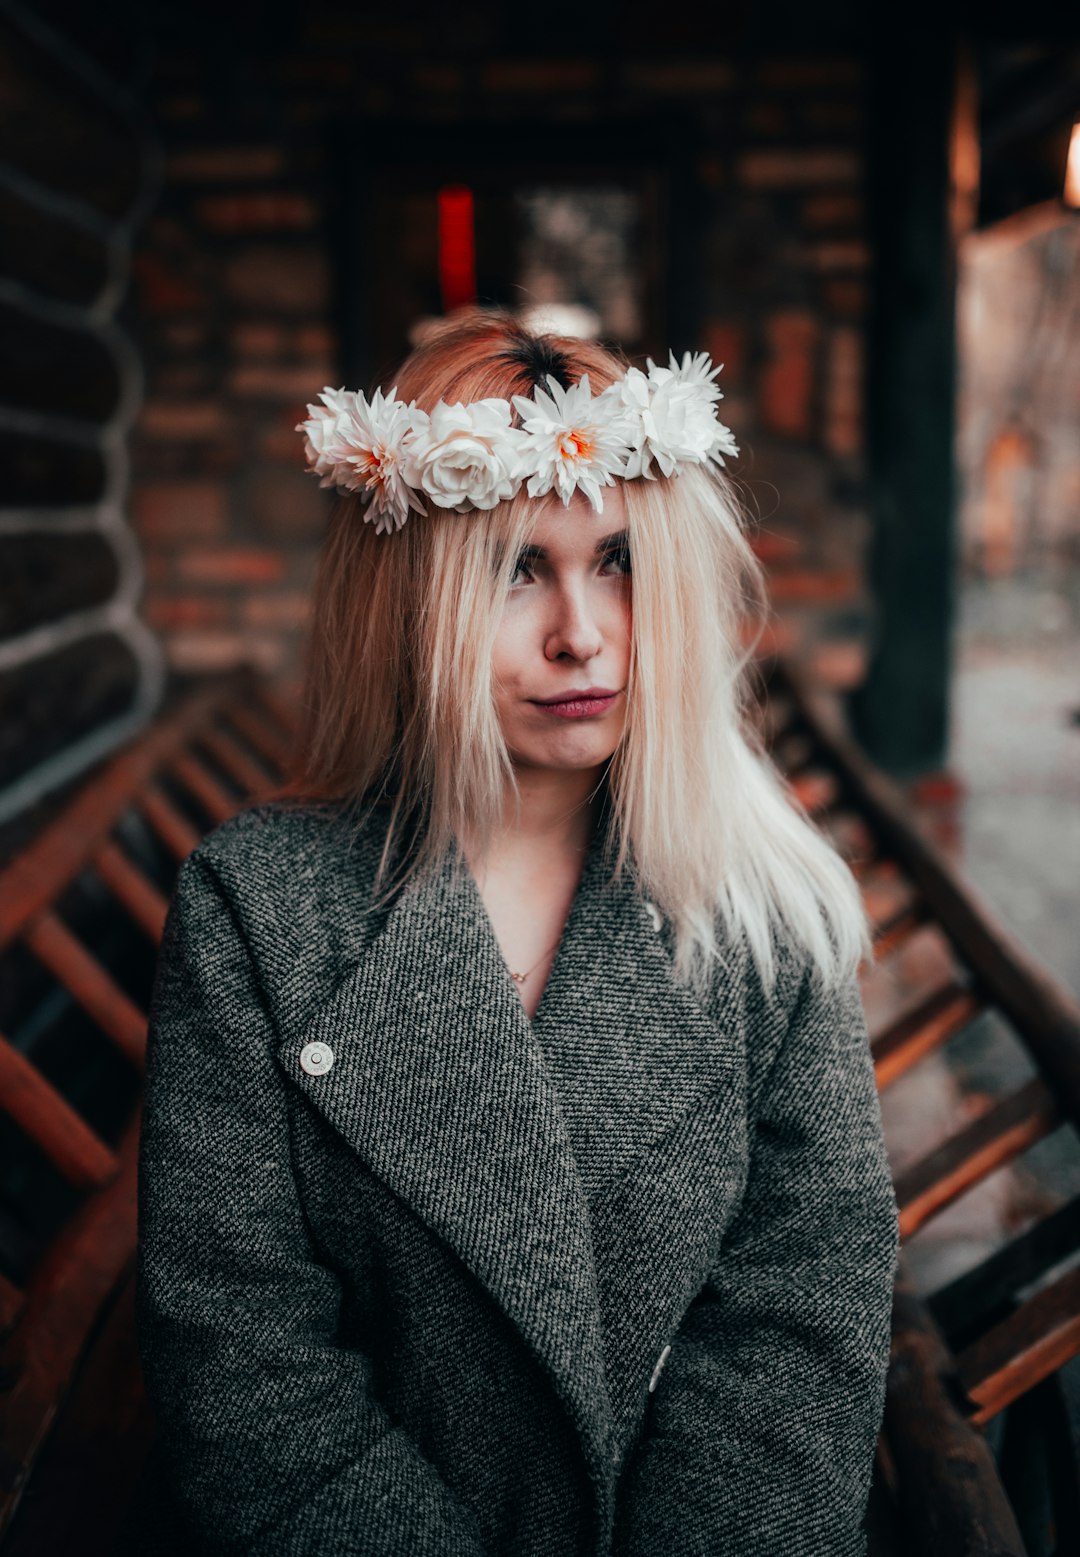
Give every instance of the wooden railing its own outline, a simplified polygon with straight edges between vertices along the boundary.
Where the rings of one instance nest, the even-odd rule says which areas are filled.
[[[904,1242],[948,1206],[1060,1127],[1080,1130],[1080,1004],[1012,935],[923,831],[899,788],[873,765],[852,738],[835,700],[811,688],[791,664],[773,662],[764,706],[766,739],[793,792],[852,865],[875,926],[875,963],[885,962],[929,924],[946,939],[953,965],[947,979],[915,994],[904,1012],[871,1037],[879,1090],[955,1040],[985,1011],[999,1013],[1025,1049],[1037,1072],[899,1174],[895,1182]],[[1010,1406],[1044,1463],[1051,1517],[1040,1550],[1080,1554],[1080,1469],[1058,1374],[1080,1351],[1080,1197],[1075,1197],[993,1253],[974,1269],[935,1293],[918,1296],[901,1263],[894,1313],[892,1359],[874,1502],[878,1549],[919,1556],[1026,1552],[1021,1525],[1039,1522],[1019,1468],[1007,1489],[983,1429]]]

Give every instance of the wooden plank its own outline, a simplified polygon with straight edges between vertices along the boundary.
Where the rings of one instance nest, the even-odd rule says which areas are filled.
[[[82,1557],[113,1557],[115,1542],[157,1429],[145,1392],[136,1342],[133,1271],[127,1275],[90,1341],[59,1416],[36,1463],[26,1493],[2,1544],[4,1557],[38,1557],[50,1553],[72,1553]]]
[[[115,1156],[71,1106],[21,1051],[5,1039],[0,1038],[0,1092],[4,1112],[28,1138],[34,1141],[69,1183],[81,1190],[100,1188],[114,1177],[118,1166]]]
[[[117,984],[101,963],[52,912],[44,912],[25,929],[23,941],[63,985],[99,1028],[141,1069],[144,1060],[146,1040],[146,1016]]]
[[[930,921],[923,905],[917,905],[899,912],[877,930],[874,936],[874,961],[882,961],[913,939]]]
[[[7,1335],[22,1313],[25,1297],[23,1291],[4,1275],[0,1273],[0,1340]]]
[[[0,1416],[0,1538],[8,1527],[98,1316],[133,1255],[136,1235],[138,1127],[137,1116],[126,1129],[117,1154],[119,1167],[111,1186],[87,1200],[50,1249],[28,1288],[23,1318],[0,1348],[0,1375],[11,1380]]]
[[[107,839],[93,857],[91,863],[104,883],[155,945],[160,943],[167,910],[167,900],[157,887],[115,842]]]
[[[182,814],[165,793],[155,784],[151,784],[137,797],[136,804],[155,834],[178,863],[182,863],[199,843],[201,834]]]
[[[971,1420],[984,1423],[1080,1353],[1080,1268],[1075,1268],[1050,1284],[962,1352],[956,1361],[957,1377],[977,1408]]]
[[[965,1413],[964,1398],[953,1360],[935,1324],[908,1282],[901,1276],[894,1292],[891,1353],[885,1402],[884,1429],[896,1471],[897,1502],[905,1533],[905,1549],[916,1557],[1025,1557],[1025,1548],[987,1440]]]
[[[79,791],[69,806],[0,872],[0,951],[19,935],[26,924],[54,903],[91,859],[109,835],[118,816],[141,794],[156,772],[207,722],[212,712],[234,697],[250,696],[254,676],[249,667],[245,667],[192,694],[166,719],[149,727],[145,735],[114,758],[100,774]]]
[[[205,762],[188,749],[174,756],[167,770],[170,775],[178,778],[197,801],[206,811],[215,825],[223,822],[236,812],[240,802],[227,792],[206,766]]]
[[[817,818],[837,802],[840,791],[839,785],[835,775],[819,768],[809,771],[805,771],[789,779],[789,788],[797,801],[810,815]]]
[[[999,1168],[1033,1146],[1060,1123],[1060,1113],[1046,1085],[1036,1077],[1015,1092],[993,1106],[899,1176],[895,1182],[902,1237],[910,1237],[932,1217]]]
[[[1080,1248],[1080,1195],[1075,1196],[1007,1245],[927,1298],[928,1308],[954,1348],[961,1347],[1000,1318],[1003,1310],[1015,1307],[1017,1291],[1037,1280]]]
[[[773,672],[797,698],[801,715],[817,742],[843,776],[846,800],[860,810],[882,841],[885,852],[897,859],[915,884],[930,913],[983,987],[984,999],[1002,1009],[1025,1042],[1066,1115],[1080,1129],[1080,1002],[1009,932],[920,827],[918,820],[900,789],[876,767],[855,742],[835,701],[813,691],[802,675],[786,663]]]
[[[982,1013],[984,1005],[975,993],[953,981],[925,993],[914,1007],[905,1012],[873,1040],[872,1049],[879,1089],[890,1085],[929,1053],[941,1047]]]
[[[253,690],[255,701],[265,708],[290,743],[296,740],[299,729],[298,709],[285,696],[280,684],[262,676],[255,679]]]
[[[268,770],[260,765],[224,728],[210,727],[199,734],[198,744],[205,749],[249,797],[256,796],[269,787],[273,777]]]
[[[224,717],[241,735],[257,754],[271,765],[275,775],[283,774],[290,756],[290,741],[276,730],[268,721],[240,703],[235,701],[222,711]]]

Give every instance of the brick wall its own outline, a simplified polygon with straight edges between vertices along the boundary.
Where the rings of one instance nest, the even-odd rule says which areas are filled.
[[[749,63],[709,57],[639,60],[423,57],[404,48],[363,49],[343,12],[328,31],[309,28],[287,53],[246,64],[242,93],[207,92],[202,57],[170,52],[157,73],[156,115],[166,152],[164,187],[134,264],[148,387],[134,447],[135,519],[147,563],[146,619],[163,636],[173,666],[194,672],[245,656],[285,678],[296,671],[314,559],[329,499],[302,472],[301,446],[292,428],[323,383],[339,382],[328,211],[331,205],[328,126],[346,111],[377,135],[383,121],[447,123],[527,117],[582,128],[678,107],[699,129],[687,195],[705,232],[698,256],[701,307],[692,342],[723,362],[724,414],[744,451],[736,467],[749,508],[760,518],[759,548],[770,567],[782,641],[804,643],[824,678],[842,685],[858,680],[863,664],[865,503],[861,398],[869,263],[861,198],[864,71],[855,57],[765,58]]]

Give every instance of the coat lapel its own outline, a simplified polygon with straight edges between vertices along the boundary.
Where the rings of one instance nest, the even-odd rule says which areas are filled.
[[[443,1238],[494,1296],[547,1369],[598,1474],[608,1463],[619,1422],[630,1411],[629,1394],[613,1408],[609,1385],[624,1352],[644,1368],[670,1304],[697,1266],[707,1219],[687,1227],[678,1258],[671,1258],[670,1204],[657,1207],[650,1171],[632,1207],[625,1204],[629,1179],[703,1099],[731,1092],[739,1035],[727,1021],[717,1025],[673,979],[661,939],[628,880],[611,888],[596,834],[534,1022],[528,1020],[471,873],[455,876],[449,858],[433,880],[408,882],[360,959],[302,1028],[281,1042],[278,1056],[287,1074],[375,1172]],[[658,1298],[615,1314],[593,1237],[589,1193],[601,1212],[602,1258],[648,1268],[646,1290]],[[571,1130],[558,1091],[560,1065],[590,1064],[601,1083]],[[325,1075],[307,1075],[298,1062],[303,1047],[316,1039],[331,1045],[335,1063]],[[629,1209],[638,1222],[614,1243],[609,1211]],[[578,1160],[585,1153],[593,1186],[588,1193]],[[662,1254],[673,1268],[654,1269]],[[661,1197],[674,1188],[656,1181]]]

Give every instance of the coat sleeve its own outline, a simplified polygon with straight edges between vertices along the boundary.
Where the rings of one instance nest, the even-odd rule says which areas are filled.
[[[314,1256],[291,1168],[284,1079],[276,1068],[273,1035],[247,947],[211,867],[194,854],[183,864],[171,902],[152,996],[139,1168],[139,1237],[136,1272],[137,1334],[147,1391],[160,1429],[171,1481],[200,1553],[253,1557],[307,1557],[316,1552],[387,1557],[485,1557],[472,1515],[374,1398],[369,1355],[335,1339],[342,1292],[336,1275]]]
[[[804,978],[786,1034],[763,1084],[752,1122],[747,1189],[708,1279],[684,1317],[658,1382],[635,1457],[629,1464],[615,1551],[624,1557],[863,1557],[868,1547],[863,1526],[884,1402],[899,1227],[858,980],[854,976],[829,993]]]

